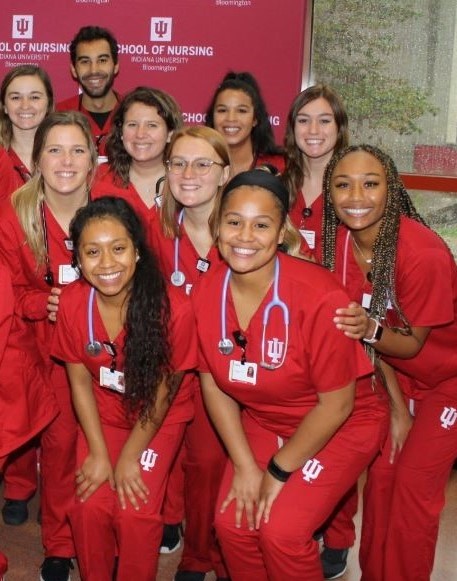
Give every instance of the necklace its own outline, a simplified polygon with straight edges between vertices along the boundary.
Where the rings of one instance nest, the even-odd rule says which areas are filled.
[[[372,263],[372,258],[367,258],[361,248],[358,244],[354,237],[351,235],[352,240],[355,246],[365,263],[370,264]]]

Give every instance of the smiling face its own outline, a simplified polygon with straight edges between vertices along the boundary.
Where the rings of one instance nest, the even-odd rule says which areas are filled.
[[[170,137],[171,133],[168,129],[165,121],[159,114],[156,108],[139,102],[134,102],[128,109],[125,114],[122,129],[122,141],[127,152],[136,162],[162,161],[163,152]]]
[[[4,112],[8,115],[14,128],[21,130],[35,130],[44,118],[46,114],[49,102],[45,87],[41,79],[36,75],[25,75],[14,78],[9,85],[5,94]]]
[[[129,234],[124,225],[117,219],[108,216],[101,218],[94,218],[88,221],[82,230],[77,251],[81,273],[84,277],[98,292],[105,299],[114,299],[122,301],[126,298],[131,288],[136,267],[137,253]]]
[[[337,217],[351,230],[368,234],[371,239],[375,239],[380,227],[385,211],[387,200],[387,181],[385,171],[381,163],[370,153],[363,151],[356,151],[350,153],[338,162],[333,172],[331,180],[331,198]]]
[[[84,93],[92,98],[102,98],[106,96],[113,85],[115,77],[119,69],[119,63],[115,64],[110,50],[110,46],[107,40],[103,39],[93,40],[95,41],[79,42],[76,48],[76,61],[74,66],[71,66],[71,71],[74,78],[78,80]]]
[[[213,116],[214,122],[214,127],[219,133],[223,135],[226,141],[229,146],[238,146],[251,140],[251,133],[253,128],[257,123],[254,112],[254,106],[250,96],[241,90],[227,89],[221,92],[218,96],[215,103]]]
[[[90,149],[85,135],[80,127],[76,125],[55,125],[49,130],[36,168],[41,172],[44,185],[45,196],[54,195],[68,195],[86,192],[88,176],[92,169],[92,165]]]
[[[281,213],[278,200],[271,192],[256,186],[241,186],[228,194],[228,199],[224,200],[219,227],[218,242],[220,253],[235,273],[244,274],[264,271],[268,277],[273,270],[278,245],[283,242],[285,228],[282,222]]]
[[[333,153],[338,137],[338,128],[332,108],[328,101],[321,96],[303,106],[298,113],[295,122],[294,131],[295,141],[302,154],[313,159],[322,159],[326,162],[329,161]]]
[[[212,146],[204,139],[187,136],[183,136],[176,140],[168,158],[187,162],[187,165],[182,173],[176,174],[169,170],[168,177],[170,189],[173,196],[184,208],[212,208],[219,187],[227,181],[230,167],[213,164],[206,175],[197,175],[190,164],[196,160],[211,160],[223,165],[223,161]]]

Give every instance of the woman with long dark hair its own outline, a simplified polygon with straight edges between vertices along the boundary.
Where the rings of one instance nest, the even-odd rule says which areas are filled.
[[[348,144],[348,118],[342,101],[332,88],[324,84],[316,84],[299,93],[292,103],[288,116],[285,137],[285,151],[286,165],[283,178],[291,196],[290,205],[290,215],[292,222],[299,230],[305,240],[313,256],[319,260],[321,255],[323,208],[323,200],[322,193],[324,170],[332,155]]]
[[[266,106],[259,85],[251,73],[247,72],[228,72],[215,92],[206,113],[206,125],[215,129],[223,136],[227,143],[232,161],[233,174],[266,164],[274,166],[279,173],[284,169],[284,160],[281,149],[276,145]]]
[[[70,381],[73,402],[78,420],[76,495],[78,501],[69,514],[83,580],[111,581],[117,554],[118,558],[117,581],[151,581],[155,580],[162,529],[161,509],[168,473],[182,438],[185,424],[179,420],[177,400],[173,401],[181,373],[195,366],[196,353],[193,326],[193,314],[185,297],[171,294],[171,307],[165,281],[147,244],[140,219],[129,204],[120,198],[102,197],[77,213],[70,228],[74,260],[83,277],[62,294],[53,346],[53,355],[65,362]],[[186,343],[186,351],[175,348]]]

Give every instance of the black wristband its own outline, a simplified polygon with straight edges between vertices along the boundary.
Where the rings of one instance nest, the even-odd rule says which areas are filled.
[[[282,482],[286,482],[289,478],[293,472],[288,472],[280,468],[276,463],[273,456],[269,462],[267,466],[267,471],[276,479]]]

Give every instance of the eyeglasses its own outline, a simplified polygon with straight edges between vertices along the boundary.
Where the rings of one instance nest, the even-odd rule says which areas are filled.
[[[203,176],[209,173],[213,165],[217,165],[223,168],[225,164],[213,160],[202,158],[196,159],[190,162],[180,158],[173,158],[166,161],[165,164],[169,172],[178,175],[183,174],[188,166],[190,166],[194,174],[198,176]]]

